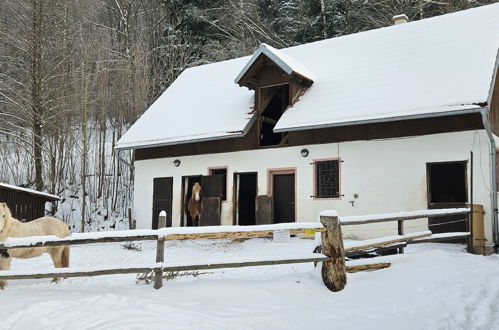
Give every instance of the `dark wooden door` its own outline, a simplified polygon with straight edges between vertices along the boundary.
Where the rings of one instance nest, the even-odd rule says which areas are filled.
[[[172,206],[173,184],[173,177],[165,177],[161,178],[154,178],[153,187],[153,201],[152,224],[152,229],[158,229],[158,218],[161,211],[164,210],[167,212],[167,221],[166,226],[171,228],[172,224]]]
[[[273,174],[273,189],[274,223],[293,222],[295,221],[295,174]]]
[[[220,225],[221,219],[221,201],[224,194],[224,190],[226,179],[223,175],[213,175],[209,176],[205,176],[201,177],[202,196],[201,199],[202,201],[200,225]]]
[[[224,193],[224,186],[227,179],[222,175],[212,175],[210,176],[202,176],[201,178],[202,196],[205,197],[220,197],[222,200]]]

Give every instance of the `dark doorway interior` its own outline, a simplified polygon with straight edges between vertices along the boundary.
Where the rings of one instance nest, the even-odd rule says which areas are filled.
[[[257,173],[238,173],[237,176],[237,225],[256,225],[255,214],[255,207],[257,192]]]
[[[448,208],[465,207],[468,200],[467,185],[467,161],[455,162],[429,163],[427,165],[428,191],[428,205],[430,209]],[[432,218],[429,219],[429,228],[433,233],[456,232],[463,232],[468,231],[468,224],[466,216],[459,215],[457,216],[448,216]]]
[[[202,198],[211,197],[218,197],[220,201],[224,194],[225,188],[226,176],[222,175],[212,175],[208,176],[196,175],[194,176],[185,176],[182,178],[183,182],[182,184],[183,194],[183,210],[181,218],[181,226],[192,226],[193,224],[191,217],[188,211],[188,204],[192,191],[192,189],[195,183],[200,183],[202,187]],[[219,210],[221,206],[219,202],[217,207]],[[219,214],[220,212],[215,212],[215,214]],[[216,219],[210,222],[216,222]],[[210,214],[213,212],[209,212]]]
[[[274,214],[274,223],[293,222],[295,221],[295,174],[274,174],[272,177],[273,182],[272,183]]]
[[[152,229],[158,229],[158,218],[161,211],[164,210],[167,212],[167,221],[166,226],[171,228],[172,224],[172,206],[173,184],[173,177],[164,177],[162,178],[154,178],[153,185],[153,201],[152,224]]]
[[[188,211],[187,207],[192,191],[193,185],[196,183],[201,183],[201,178],[202,178],[201,174],[196,176],[185,176],[182,178],[183,182],[183,188],[184,196],[183,201],[184,201],[183,205],[183,209],[181,221],[181,226],[192,226],[192,220]]]
[[[276,124],[289,104],[289,84],[277,86],[266,89],[268,90],[264,94],[270,95],[270,100],[263,110],[260,116],[260,139],[259,146],[269,146],[281,144],[283,142],[284,134],[282,133],[274,133],[273,130]]]
[[[467,202],[466,177],[466,162],[453,162],[451,163],[432,163],[428,164],[429,184],[429,190],[430,204],[439,204],[443,203],[448,204],[452,204],[457,203],[462,204]]]

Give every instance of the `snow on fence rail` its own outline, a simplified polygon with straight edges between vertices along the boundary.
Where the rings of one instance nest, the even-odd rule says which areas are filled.
[[[462,221],[472,222],[471,208],[449,208],[447,209],[439,209],[425,210],[407,211],[392,213],[370,215],[354,216],[345,216],[339,217],[342,226],[369,224],[394,221],[398,221],[398,236],[388,237],[354,243],[359,245],[359,247],[347,249],[347,255],[353,256],[359,254],[354,251],[373,249],[372,252],[376,252],[375,248],[385,249],[384,246],[398,243],[398,249],[399,253],[403,253],[406,245],[415,243],[444,241],[464,239],[471,236],[471,232],[464,232],[446,233],[446,235],[434,235],[429,231],[407,235],[404,234],[404,221],[433,217],[440,217],[454,215],[466,215],[468,218]],[[336,210],[327,210],[320,213],[321,217],[330,215],[337,216]],[[471,223],[468,228],[472,228]]]
[[[77,233],[65,238],[59,238],[52,236],[42,236],[23,238],[10,238],[0,244],[0,249],[26,248],[112,242],[151,240],[157,240],[156,263],[141,265],[75,268],[55,269],[44,271],[0,271],[0,280],[37,278],[94,276],[116,274],[137,273],[154,271],[155,275],[154,287],[158,289],[162,286],[163,272],[213,269],[313,262],[322,262],[322,275],[324,283],[331,291],[341,291],[346,284],[346,273],[370,269],[388,268],[389,263],[371,263],[364,265],[347,266],[345,262],[345,253],[355,254],[361,251],[369,251],[381,247],[406,246],[407,242],[426,241],[432,236],[430,231],[403,235],[403,221],[428,217],[471,213],[469,209],[446,209],[444,210],[431,210],[353,217],[340,217],[333,211],[321,211],[320,222],[288,223],[251,226],[228,226],[163,228],[166,224],[166,213],[160,213],[158,230],[137,230],[89,233]],[[321,233],[321,242],[322,254],[308,253],[291,258],[274,256],[231,260],[220,260],[201,264],[183,263],[164,263],[164,242],[171,240],[214,239],[227,238],[247,238],[271,236],[274,232],[283,230],[293,234],[310,234]],[[354,225],[385,221],[399,221],[399,235],[355,242],[348,242],[344,247],[341,231],[341,225]],[[462,237],[468,237],[470,233],[457,233]],[[448,239],[451,235],[442,235]]]
[[[470,213],[470,208],[450,208],[446,209],[422,210],[412,211],[408,211],[392,213],[357,216],[343,216],[339,218],[343,226],[348,225],[356,225],[382,222],[395,221],[411,220],[432,217],[437,217],[453,215],[459,215],[461,214],[466,215]],[[323,211],[319,214],[326,216],[336,211]]]
[[[110,242],[116,242],[146,240],[157,240],[156,263],[145,265],[131,265],[127,267],[118,266],[100,267],[88,267],[84,269],[59,269],[43,271],[0,271],[0,280],[38,278],[95,276],[115,274],[136,273],[151,271],[155,273],[154,287],[158,289],[162,287],[163,271],[179,271],[242,267],[313,262],[331,263],[331,255],[311,253],[292,257],[274,257],[251,259],[239,259],[235,261],[221,261],[202,264],[164,264],[164,242],[170,240],[216,239],[223,238],[246,238],[270,236],[277,231],[287,231],[291,234],[297,234],[304,233],[313,234],[317,232],[328,233],[322,236],[326,243],[334,236],[335,243],[340,242],[341,238],[336,231],[332,230],[333,222],[329,220],[321,223],[288,223],[252,226],[226,226],[175,228],[163,228],[166,224],[166,213],[162,213],[159,218],[159,230],[143,230],[74,234],[65,238],[59,238],[52,236],[36,236],[25,238],[10,238],[0,244],[0,249],[8,249],[71,245]],[[324,274],[324,281],[330,290],[337,291],[342,290],[345,284],[328,283],[329,279],[333,278],[332,274]],[[343,273],[345,272],[344,257],[337,264],[343,265]],[[337,269],[335,265],[329,269]]]
[[[162,240],[206,239],[229,238],[245,238],[271,236],[274,231],[285,230],[290,232],[290,234],[300,234],[309,231],[321,232],[326,230],[320,222],[305,222],[303,223],[285,223],[265,225],[247,226],[218,226],[196,227],[171,227],[154,230],[132,230],[86,233],[76,233],[64,238],[59,238],[55,236],[34,236],[22,238],[9,238],[0,245],[0,249],[9,248],[45,247],[49,246],[76,245],[94,243],[120,242],[133,241]]]

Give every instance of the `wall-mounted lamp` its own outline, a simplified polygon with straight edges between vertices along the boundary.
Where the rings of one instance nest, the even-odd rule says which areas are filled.
[[[300,152],[301,156],[303,157],[307,157],[309,154],[309,150],[307,149],[302,149]]]
[[[178,159],[175,159],[173,162],[173,163],[175,167],[179,167],[181,163],[182,162]]]

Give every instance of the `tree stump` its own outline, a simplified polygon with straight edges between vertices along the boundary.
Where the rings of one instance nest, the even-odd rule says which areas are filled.
[[[322,278],[324,283],[329,290],[336,292],[343,290],[347,282],[346,273],[345,256],[340,223],[337,216],[320,216],[321,222],[328,230],[321,234],[322,242],[322,253],[331,259],[322,263]]]

